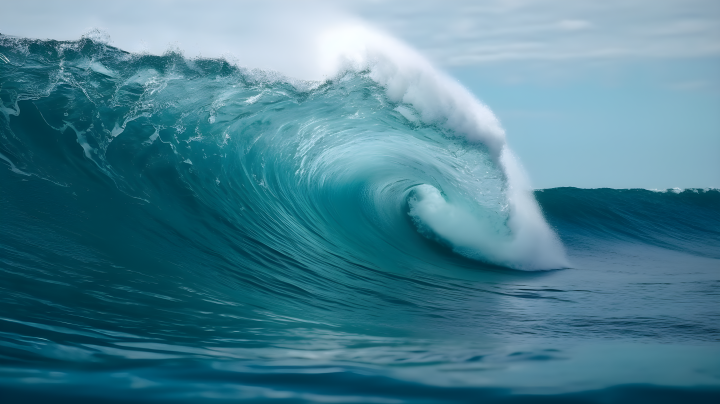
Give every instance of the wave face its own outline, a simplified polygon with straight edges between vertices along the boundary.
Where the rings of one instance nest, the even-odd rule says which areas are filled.
[[[63,397],[72,402],[115,400],[221,402],[242,399],[299,402],[395,402],[503,400],[512,394],[559,394],[568,400],[589,400],[586,390],[631,400],[639,387],[622,387],[623,383],[658,384],[643,393],[664,395],[663,374],[637,372],[628,380],[605,373],[592,385],[542,375],[579,374],[593,362],[591,350],[573,353],[564,349],[572,342],[601,339],[665,343],[716,341],[719,336],[714,274],[718,257],[718,190],[674,192],[556,189],[529,193],[495,116],[463,90],[416,60],[402,63],[376,51],[365,65],[351,59],[342,71],[323,83],[294,81],[276,73],[238,68],[223,60],[132,54],[86,38],[76,42],[38,41],[0,36],[0,305],[0,385],[13,399]],[[709,363],[702,378],[692,372],[711,355],[701,349],[681,352],[687,364],[666,366],[678,351],[611,350],[620,357],[658,358],[655,368],[665,368],[690,385],[717,386],[717,364]],[[654,271],[680,262],[694,269],[683,281]],[[628,279],[667,282],[662,296]],[[691,294],[695,302],[689,319],[675,304]],[[569,250],[569,262],[556,234],[542,217],[542,210]],[[682,394],[714,395],[713,389]]]

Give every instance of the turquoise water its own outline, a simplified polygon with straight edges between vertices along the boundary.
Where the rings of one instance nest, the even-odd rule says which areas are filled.
[[[562,188],[525,192],[515,186],[513,170],[499,135],[471,136],[454,111],[432,114],[433,104],[395,97],[373,69],[345,71],[322,83],[294,81],[275,73],[237,68],[222,60],[132,54],[89,39],[71,42],[37,41],[0,36],[0,390],[5,402],[228,402],[237,400],[287,402],[713,402],[720,398],[720,191],[716,190],[627,190]]]

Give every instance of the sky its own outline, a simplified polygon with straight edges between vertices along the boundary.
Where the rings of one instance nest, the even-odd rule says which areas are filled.
[[[134,0],[125,2],[0,0],[0,34],[38,38],[75,39],[97,28],[115,45],[126,50],[162,53],[169,48],[179,48],[189,56],[224,56],[242,66],[275,69],[294,77],[318,79],[313,69],[311,44],[320,26],[361,20],[411,45],[438,67],[453,76],[493,110],[505,128],[509,143],[522,162],[536,188],[571,186],[587,188],[720,188],[720,0],[577,0],[323,1],[206,1]]]

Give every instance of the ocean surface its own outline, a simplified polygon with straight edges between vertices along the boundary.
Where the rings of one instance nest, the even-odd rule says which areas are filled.
[[[720,191],[714,189],[630,190],[559,188],[530,191],[493,114],[456,84],[426,66],[374,55],[370,64],[347,68],[322,82],[295,81],[278,73],[237,67],[221,59],[187,59],[178,51],[159,56],[129,53],[88,37],[68,42],[0,36],[0,402],[5,403],[228,403],[237,401],[287,403],[720,403]]]

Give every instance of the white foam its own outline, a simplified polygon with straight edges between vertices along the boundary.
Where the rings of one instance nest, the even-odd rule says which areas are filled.
[[[0,154],[0,160],[2,160],[6,162],[9,166],[10,171],[14,172],[14,173],[26,176],[30,176],[31,174],[25,172],[17,168],[13,162],[11,160],[1,153]]]
[[[408,46],[393,38],[358,22],[351,22],[327,30],[321,33],[318,40],[319,69],[327,76],[335,76],[343,70],[350,69],[358,71],[369,70],[371,78],[386,89],[387,94],[391,101],[409,104],[420,114],[420,118],[423,122],[444,124],[448,129],[471,142],[484,143],[498,158],[505,141],[505,133],[494,114],[468,91],[457,82],[431,66],[428,61]]]
[[[551,269],[564,268],[569,266],[564,249],[558,237],[545,221],[540,208],[533,195],[529,180],[519,161],[506,144],[501,155],[501,165],[507,177],[507,187],[506,192],[510,210],[508,225],[512,231],[513,237],[509,247],[515,255],[515,264],[509,266],[519,269]]]

